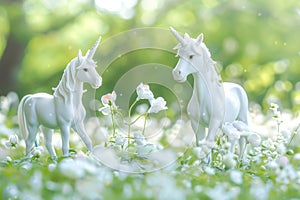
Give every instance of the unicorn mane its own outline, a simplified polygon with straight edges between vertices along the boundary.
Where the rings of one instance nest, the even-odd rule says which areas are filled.
[[[204,52],[205,56],[204,56],[206,63],[207,61],[209,65],[214,65],[217,63],[211,58],[211,54],[209,50],[205,44],[205,43],[202,42],[200,45],[198,45],[194,43],[192,44],[192,48],[195,53],[197,54],[201,54],[201,49],[203,54]]]
[[[69,63],[65,69],[62,77],[57,87],[53,89],[54,91],[53,97],[60,97],[64,99],[65,102],[66,100],[66,96],[68,96],[67,94],[71,93],[75,91],[74,84],[75,86],[75,75],[76,69],[77,57],[76,57]]]

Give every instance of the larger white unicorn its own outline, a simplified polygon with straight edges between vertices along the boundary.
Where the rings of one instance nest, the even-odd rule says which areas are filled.
[[[198,147],[200,142],[206,144],[213,144],[218,130],[227,122],[233,122],[238,119],[248,125],[248,99],[246,93],[242,87],[234,83],[226,82],[222,83],[220,77],[214,67],[215,62],[212,59],[209,50],[203,42],[203,36],[202,32],[196,39],[191,38],[186,32],[183,38],[177,31],[170,27],[170,30],[180,43],[174,48],[179,50],[178,51],[179,60],[173,72],[173,76],[176,81],[181,82],[186,81],[189,74],[192,74],[194,79],[194,84],[193,93],[187,109],[189,116],[191,120],[191,124],[196,136],[196,143]],[[245,143],[245,138],[240,138],[240,150],[239,154],[241,155],[244,149]],[[205,138],[205,128],[208,128],[208,133]]]
[[[19,126],[26,143],[26,155],[30,152],[36,137],[38,129],[40,126],[44,135],[46,147],[52,158],[56,156],[52,143],[53,129],[58,128],[61,130],[62,142],[62,150],[64,155],[68,155],[69,149],[69,140],[70,128],[73,128],[79,135],[87,147],[88,151],[92,151],[92,143],[85,130],[83,122],[86,112],[82,103],[83,89],[83,83],[89,83],[94,88],[99,88],[102,84],[102,79],[96,70],[96,62],[92,60],[96,50],[102,37],[99,37],[92,49],[87,52],[85,56],[82,56],[81,50],[79,50],[78,57],[74,58],[67,66],[61,79],[58,85],[54,90],[53,95],[45,93],[38,93],[24,96],[19,105],[18,114]]]

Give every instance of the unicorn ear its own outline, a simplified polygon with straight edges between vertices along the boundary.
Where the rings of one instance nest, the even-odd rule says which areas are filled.
[[[78,61],[80,62],[82,59],[82,52],[79,48],[78,55]]]
[[[196,41],[199,46],[203,41],[204,37],[203,33],[202,33],[197,37]]]

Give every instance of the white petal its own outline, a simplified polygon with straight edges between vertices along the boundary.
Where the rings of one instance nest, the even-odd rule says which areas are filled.
[[[107,115],[111,114],[111,111],[109,106],[105,106],[101,108],[97,111],[103,112],[102,113],[103,115]]]

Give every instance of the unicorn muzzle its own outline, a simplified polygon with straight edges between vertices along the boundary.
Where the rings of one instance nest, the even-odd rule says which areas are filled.
[[[182,76],[182,74],[180,70],[173,70],[172,72],[174,80],[178,82],[185,82],[186,81],[186,77]]]
[[[100,87],[102,84],[102,79],[99,75],[99,77],[96,81],[95,83],[91,84],[92,88],[96,89]]]

